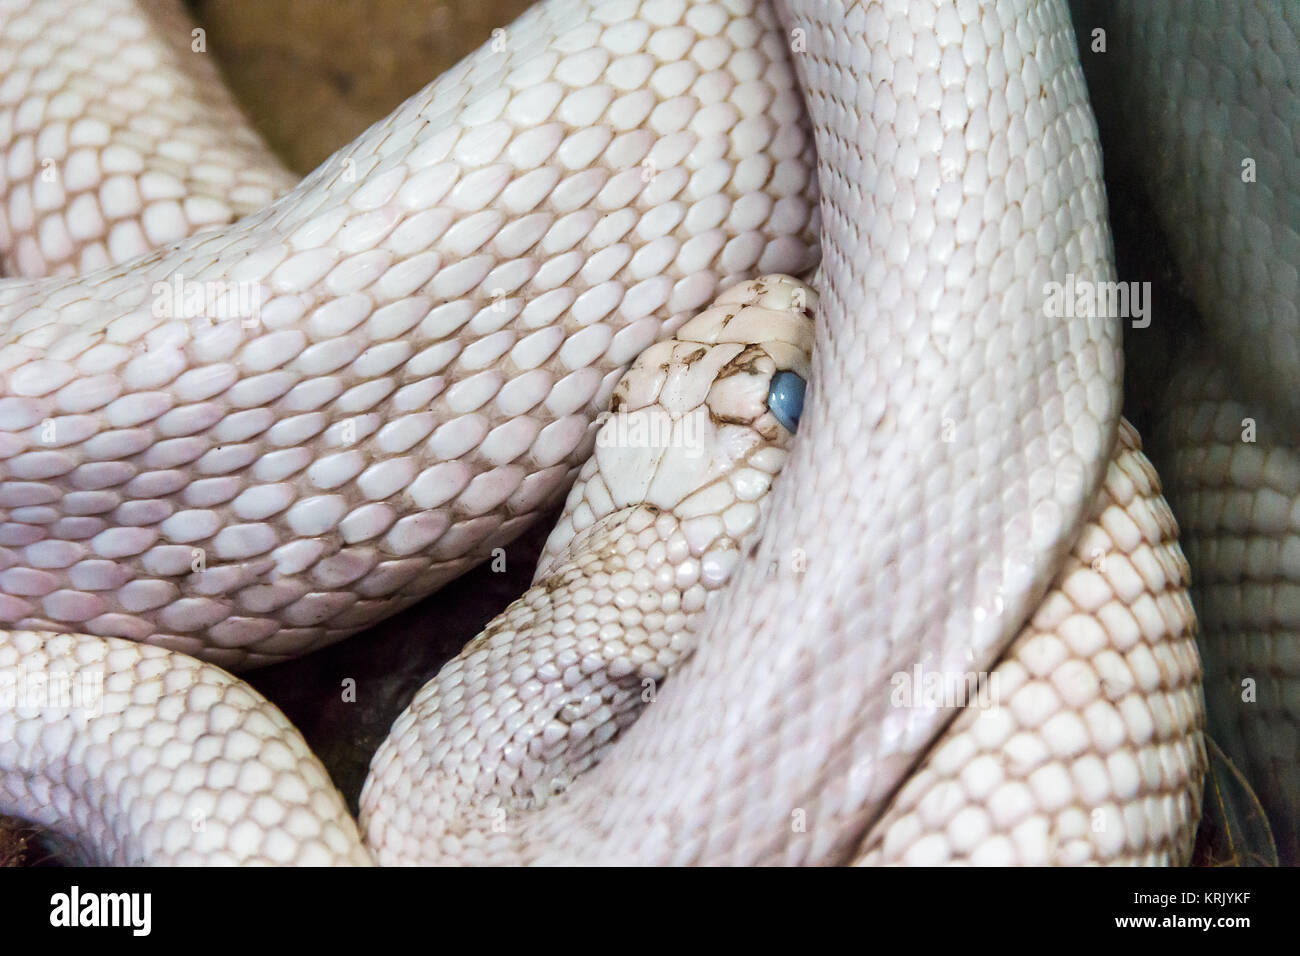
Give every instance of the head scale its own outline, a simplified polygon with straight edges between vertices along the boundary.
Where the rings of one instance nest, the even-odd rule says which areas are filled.
[[[609,411],[601,416],[594,455],[588,460],[567,500],[563,516],[547,542],[534,580],[540,580],[578,534],[610,515],[642,505],[671,514],[696,529],[701,546],[724,536],[736,543],[757,524],[760,504],[785,460],[802,407],[803,385],[810,372],[816,294],[802,282],[785,275],[770,275],[731,287],[704,311],[680,327],[674,336],[645,350],[615,387]]]

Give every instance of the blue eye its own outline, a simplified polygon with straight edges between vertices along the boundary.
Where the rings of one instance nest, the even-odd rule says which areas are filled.
[[[806,384],[803,378],[791,371],[779,371],[773,377],[770,384],[768,399],[768,408],[781,424],[792,434],[796,431],[803,407]]]

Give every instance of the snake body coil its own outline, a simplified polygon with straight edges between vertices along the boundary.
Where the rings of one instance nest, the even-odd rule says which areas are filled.
[[[251,184],[213,171],[120,96],[97,103],[82,77],[34,68],[16,49],[78,3],[0,3],[6,153],[5,268],[89,274],[0,283],[3,356],[0,614],[0,662],[12,672],[103,669],[105,693],[80,727],[44,700],[0,710],[0,809],[59,827],[89,856],[128,862],[587,862],[714,863],[1186,861],[1199,812],[1204,722],[1186,571],[1156,479],[1119,412],[1116,319],[1047,308],[1048,284],[1114,278],[1095,130],[1063,2],[788,4],[670,0],[549,0],[354,142],[280,199],[219,230],[194,232],[284,179],[273,167]],[[279,713],[216,666],[258,666],[340,639],[423,597],[518,533],[562,491],[588,459],[534,586],[420,693],[376,758],[363,803],[364,846],[323,771]],[[702,465],[617,435],[602,446],[595,418],[611,409],[684,426],[691,408],[709,410]],[[138,51],[100,81],[134,88],[129,66],[174,75],[184,58],[160,6],[116,2]],[[767,401],[782,370],[810,382],[796,440]],[[989,708],[926,691],[926,674],[1001,689]],[[821,255],[815,295],[784,276],[756,280],[692,319],[720,288],[760,273],[806,274]],[[67,171],[55,190],[42,186],[36,156],[52,152]],[[164,87],[225,110],[200,78]],[[226,156],[251,163],[253,141],[236,137]]]

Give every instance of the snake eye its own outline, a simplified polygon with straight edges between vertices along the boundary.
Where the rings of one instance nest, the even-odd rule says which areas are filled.
[[[806,383],[802,377],[791,371],[779,371],[772,377],[767,401],[769,410],[786,429],[793,434],[796,430],[802,413]]]

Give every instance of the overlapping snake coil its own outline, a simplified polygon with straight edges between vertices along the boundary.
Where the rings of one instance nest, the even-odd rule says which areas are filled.
[[[1205,767],[1200,669],[1177,529],[1131,428],[1119,421],[1118,320],[1049,309],[1049,284],[1114,278],[1096,131],[1063,2],[897,3],[547,0],[294,186],[247,131],[169,3],[0,0],[0,233],[5,271],[34,276],[0,283],[2,355],[0,668],[15,674],[105,673],[96,713],[73,720],[46,700],[0,710],[0,809],[58,828],[87,856],[117,862],[468,862],[809,863],[968,860],[981,863],[1184,862],[1191,852]],[[535,584],[420,693],[375,759],[359,833],[320,764],[272,705],[216,666],[253,667],[335,641],[419,600],[517,534],[563,492],[587,460]],[[777,404],[786,373],[809,382],[802,418]],[[627,436],[654,420],[683,440],[652,447]],[[815,292],[779,275],[716,294],[756,274],[808,274],[821,256]]]

